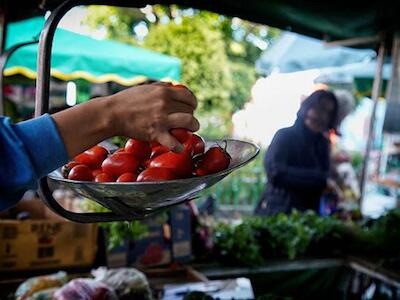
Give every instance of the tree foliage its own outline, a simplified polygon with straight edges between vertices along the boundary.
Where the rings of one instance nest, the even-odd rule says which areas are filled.
[[[240,61],[231,61],[230,64],[231,73],[233,80],[234,87],[231,91],[230,100],[234,111],[242,109],[245,103],[250,99],[251,93],[251,86],[255,83],[256,79],[256,75],[255,68],[247,63]]]
[[[104,30],[106,38],[116,40],[124,43],[137,44],[134,31],[134,27],[144,18],[144,14],[138,9],[129,9],[117,7],[105,6],[89,6],[88,13],[84,23],[94,30]]]
[[[198,109],[203,112],[214,110],[231,111],[232,107],[229,99],[232,86],[232,79],[221,33],[200,17],[196,16],[191,18],[187,17],[182,18],[182,22],[179,24],[172,22],[151,27],[149,33],[144,42],[145,47],[156,51],[178,57],[182,62],[182,82],[188,85],[195,94],[199,101],[199,105]]]
[[[199,99],[198,117],[201,122],[203,134],[210,137],[220,137],[229,133],[231,116],[233,112],[242,108],[245,102],[249,100],[251,88],[256,79],[254,64],[262,51],[280,33],[276,29],[235,18],[228,17],[205,11],[183,8],[174,5],[168,6],[155,5],[147,6],[143,9],[94,6],[89,7],[89,12],[86,24],[95,29],[105,30],[107,37],[127,43],[134,44],[153,50],[180,58],[182,62],[182,83],[187,84]],[[140,26],[143,30],[134,30]]]

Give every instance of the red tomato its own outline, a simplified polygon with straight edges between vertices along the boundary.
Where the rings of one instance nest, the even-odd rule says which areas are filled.
[[[173,173],[182,178],[188,177],[192,174],[193,168],[193,164],[190,155],[185,152],[179,153],[167,152],[153,159],[150,164],[150,167],[167,168],[171,169]]]
[[[83,181],[92,181],[93,179],[92,171],[91,170],[88,166],[80,164],[73,167],[70,171],[68,175],[68,179],[72,180]]]
[[[151,153],[151,148],[149,143],[147,142],[134,139],[130,139],[126,142],[125,147],[125,151],[132,154],[137,157],[140,161],[143,161],[149,158]]]
[[[93,163],[93,161],[92,156],[84,152],[74,157],[74,160],[81,164],[83,164],[92,167]]]
[[[106,157],[107,157],[108,151],[104,148],[100,146],[95,146],[91,148],[80,154],[75,157],[75,161],[80,162],[78,163],[84,164],[88,166],[92,169],[96,169],[100,168],[101,164]]]
[[[104,173],[99,173],[95,178],[95,182],[113,182],[115,181],[113,177],[109,174],[102,172]]]
[[[204,155],[203,158],[199,163],[196,172],[196,176],[202,176],[219,172],[228,168],[231,158],[225,150],[218,146],[210,148]]]
[[[139,174],[137,178],[138,183],[139,182],[160,181],[164,181],[176,179],[178,178],[176,176],[171,169],[165,168],[149,167],[151,168],[146,169]]]
[[[142,166],[142,170],[148,168],[149,167],[152,160],[153,159],[149,159],[143,162],[141,168]]]
[[[135,182],[137,178],[137,175],[133,173],[128,172],[123,174],[118,177],[117,182]]]
[[[192,134],[183,144],[185,148],[185,150],[193,156],[204,153],[205,148],[205,144],[203,139],[198,135],[196,134]]]
[[[75,166],[80,164],[80,163],[73,161],[71,162],[70,162],[63,166],[61,169],[62,176],[65,178],[68,178],[68,175],[71,169]]]
[[[157,142],[153,142],[155,141],[151,142],[150,143],[150,147],[153,148],[159,146],[161,146],[161,144]]]
[[[193,133],[187,130],[188,129],[179,128],[175,128],[170,131],[173,136],[182,144],[189,139],[192,134]]]
[[[200,136],[182,128],[171,129],[171,134],[181,143],[183,144],[185,150],[193,156],[199,154],[204,153],[205,145],[204,141]]]
[[[176,84],[172,86],[175,88],[183,88],[187,89],[187,86],[186,86],[182,84]]]
[[[103,173],[102,169],[95,169],[97,170],[93,170],[92,173],[93,177],[96,177],[98,174]]]
[[[113,154],[103,161],[101,168],[102,167],[103,172],[107,173],[117,178],[122,174],[128,172],[136,173],[140,163],[137,158],[129,153],[123,152]]]
[[[115,154],[116,153],[125,152],[125,148],[121,148],[117,149],[114,153]]]
[[[103,161],[107,156],[108,154],[108,150],[101,146],[97,145],[85,151],[86,152],[93,155],[101,157],[103,157]]]
[[[154,147],[152,150],[150,157],[150,159],[152,159],[164,153],[166,153],[170,151],[167,147],[160,145],[161,146]]]

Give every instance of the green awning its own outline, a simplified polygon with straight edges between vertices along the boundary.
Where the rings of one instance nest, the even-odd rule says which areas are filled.
[[[180,59],[148,50],[107,40],[98,40],[85,36],[61,29],[57,29],[54,40],[52,53],[51,76],[63,80],[84,79],[94,83],[102,83],[112,81],[124,85],[132,85],[148,79],[165,80],[180,80],[181,64]],[[5,76],[22,75],[32,79],[36,79],[38,43],[18,49],[10,58],[4,72]],[[9,24],[6,45],[6,49],[16,44],[33,40],[40,32],[44,23],[44,19],[40,17],[30,19]]]

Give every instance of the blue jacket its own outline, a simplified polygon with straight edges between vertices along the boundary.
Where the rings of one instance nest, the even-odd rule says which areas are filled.
[[[21,198],[27,189],[37,189],[37,180],[62,165],[68,161],[68,156],[65,147],[54,122],[50,115],[47,114],[37,118],[15,124],[12,124],[9,118],[5,117],[0,117],[0,210],[6,209],[16,204]]]

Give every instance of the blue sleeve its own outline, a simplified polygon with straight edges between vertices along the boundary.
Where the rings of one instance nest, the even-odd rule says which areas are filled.
[[[68,155],[63,142],[59,134],[56,126],[50,115],[47,114],[37,118],[15,124],[12,124],[9,118],[5,117],[0,117],[0,210],[3,210],[16,204],[27,189],[37,189],[37,180],[59,167],[68,161]]]
[[[328,177],[328,171],[297,166],[290,166],[288,163],[289,151],[298,151],[296,148],[296,142],[282,132],[278,132],[274,137],[268,150],[264,161],[266,168],[268,178],[272,183],[288,188],[322,188],[326,185],[326,181]]]

